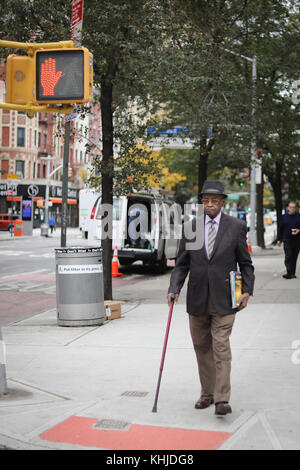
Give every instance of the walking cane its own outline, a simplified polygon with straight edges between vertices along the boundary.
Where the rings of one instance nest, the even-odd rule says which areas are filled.
[[[160,367],[159,375],[156,392],[155,399],[153,407],[152,412],[157,412],[157,404],[161,380],[165,357],[168,338],[170,326],[172,315],[175,297],[174,293],[171,298],[171,303],[168,320],[167,327],[165,335],[164,345],[163,350]]]

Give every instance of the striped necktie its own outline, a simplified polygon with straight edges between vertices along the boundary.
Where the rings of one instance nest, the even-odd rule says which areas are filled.
[[[216,231],[214,227],[214,224],[217,223],[213,220],[209,221],[210,225],[208,233],[208,254],[208,258],[210,258],[213,250],[216,236]]]

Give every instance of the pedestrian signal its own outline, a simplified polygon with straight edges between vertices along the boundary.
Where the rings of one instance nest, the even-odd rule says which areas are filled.
[[[88,101],[92,91],[93,81],[93,56],[85,47],[80,48],[71,48],[47,50],[36,50],[35,55],[36,75],[35,98],[36,104],[49,103],[84,103]]]
[[[93,82],[93,56],[85,47],[77,48],[73,48],[63,47],[54,49],[36,49],[33,56],[24,56],[10,55],[7,59],[6,82],[6,103],[21,105],[64,104],[87,103],[92,92]]]
[[[32,57],[26,56],[18,56],[13,54],[8,56],[6,67],[6,103],[21,105],[33,102],[33,88],[34,66],[34,61]]]

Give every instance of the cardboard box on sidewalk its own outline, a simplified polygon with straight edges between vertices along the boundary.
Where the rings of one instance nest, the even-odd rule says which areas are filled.
[[[121,317],[121,303],[117,301],[104,301],[104,308],[105,320],[111,320],[116,319]]]

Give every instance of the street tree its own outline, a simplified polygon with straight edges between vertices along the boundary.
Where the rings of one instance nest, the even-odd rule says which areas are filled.
[[[200,191],[208,169],[208,158],[218,160],[224,166],[239,168],[250,167],[250,141],[254,137],[259,149],[263,139],[272,139],[272,128],[269,124],[272,113],[272,104],[278,101],[278,89],[270,84],[289,79],[289,87],[298,74],[299,50],[299,8],[294,1],[287,3],[281,0],[271,1],[257,1],[233,2],[216,1],[212,3],[202,0],[185,2],[178,19],[187,26],[185,39],[174,38],[174,47],[191,60],[185,60],[185,65],[179,72],[178,86],[174,86],[172,99],[169,103],[169,127],[171,122],[185,126],[195,137],[195,148],[199,148],[198,177],[198,191]],[[287,130],[284,135],[285,147],[289,148],[290,159],[284,152],[285,166],[290,161],[292,165],[297,165],[296,150],[292,152],[291,148],[295,143],[295,135]],[[258,239],[263,241],[263,226],[262,187],[257,185],[258,203]],[[258,61],[258,70],[257,83],[253,83],[251,73],[251,64],[241,56],[252,57],[256,54]],[[256,109],[254,120],[251,110],[255,98]],[[273,162],[278,171],[280,164],[277,157]],[[297,119],[291,119],[294,124],[294,133],[297,128]],[[291,181],[295,180],[295,176],[290,175]]]
[[[139,162],[135,155],[145,156],[145,150],[136,144],[144,137],[146,122],[145,117],[157,106],[155,75],[160,50],[166,38],[166,27],[163,18],[163,13],[158,1],[133,0],[129,2],[104,0],[100,2],[91,0],[84,5],[82,42],[94,55],[94,84],[100,91],[100,97],[102,129],[102,149],[96,159],[93,183],[101,188],[103,204],[112,204],[113,191],[120,191],[123,183],[123,189],[130,185],[130,175],[135,174],[131,187],[139,188],[145,186],[145,170],[155,175],[157,160],[151,158],[142,169],[142,158]],[[40,0],[8,0],[3,8],[0,23],[0,29],[3,38],[14,40],[43,42],[70,39],[71,4],[70,0],[62,0],[57,9],[57,2],[50,1],[46,3]],[[111,259],[112,253],[111,240],[106,238],[102,239],[104,275],[104,299],[112,299]]]

